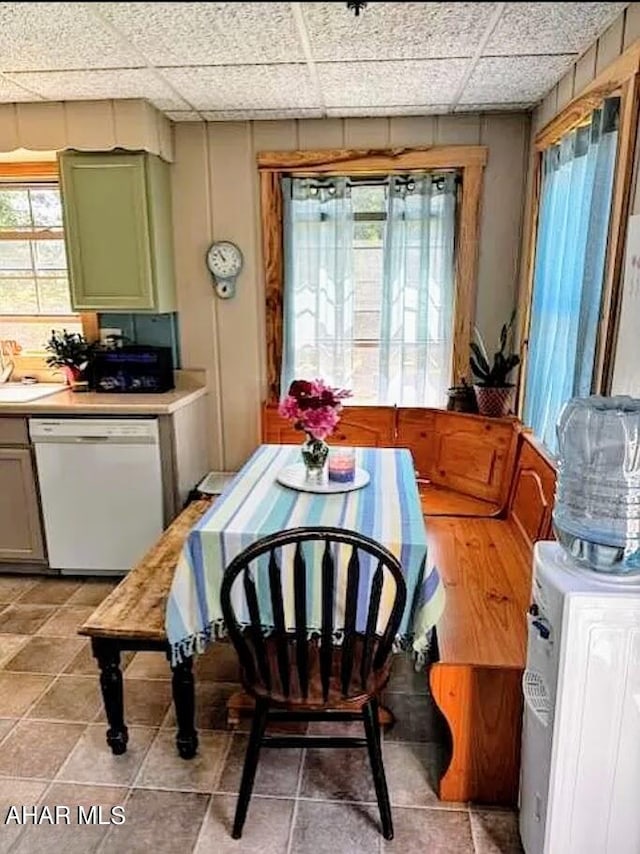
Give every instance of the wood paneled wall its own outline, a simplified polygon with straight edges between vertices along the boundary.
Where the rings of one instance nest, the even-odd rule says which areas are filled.
[[[71,148],[87,151],[104,151],[120,148],[131,150],[144,150],[158,155],[169,161],[173,160],[172,122],[147,101],[139,99],[118,100],[16,103],[0,105],[0,152],[11,152],[20,148],[37,151],[54,151]]]
[[[494,114],[362,119],[287,120],[252,122],[184,123],[175,125],[175,167],[173,171],[174,228],[183,364],[207,370],[210,387],[210,448],[213,467],[236,469],[257,445],[260,433],[260,404],[266,395],[264,293],[260,239],[259,186],[255,158],[258,151],[330,148],[377,148],[442,144],[476,144],[489,146],[482,206],[476,322],[489,344],[497,339],[500,327],[513,307],[516,290],[530,118],[524,114]],[[213,239],[231,239],[241,246],[246,261],[234,299],[221,301],[214,297],[203,256]]]

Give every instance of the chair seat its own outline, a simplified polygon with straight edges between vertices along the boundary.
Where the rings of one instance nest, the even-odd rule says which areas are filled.
[[[270,688],[261,680],[249,679],[242,674],[243,684],[248,693],[257,698],[264,698],[272,705],[290,708],[315,710],[335,708],[346,704],[351,705],[356,709],[383,690],[390,676],[391,664],[389,659],[381,670],[370,669],[363,687],[360,674],[364,651],[364,637],[356,634],[353,647],[353,665],[347,691],[342,690],[341,672],[344,650],[342,646],[333,646],[332,651],[332,662],[328,696],[324,699],[320,674],[320,646],[316,639],[310,640],[307,645],[309,660],[308,671],[310,675],[307,697],[303,697],[296,660],[296,644],[294,638],[289,638],[287,646],[288,656],[289,692],[285,694],[279,672],[275,639],[267,637],[265,643],[271,682]],[[372,644],[374,657],[378,644],[377,640]]]

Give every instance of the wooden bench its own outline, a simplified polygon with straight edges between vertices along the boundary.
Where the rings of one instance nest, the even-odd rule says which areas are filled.
[[[79,630],[79,634],[91,637],[92,650],[100,669],[100,681],[108,724],[107,742],[115,755],[126,752],[128,733],[124,718],[122,674],[120,668],[120,656],[122,651],[163,651],[170,657],[165,628],[166,602],[181,549],[190,530],[212,503],[209,499],[199,499],[188,505],[163,534],[160,539],[99,606]],[[172,668],[172,687],[178,730],[176,740],[178,751],[183,758],[192,758],[196,753],[198,741],[194,725],[194,684],[191,659],[185,659],[184,663]]]
[[[445,612],[437,627],[438,660],[429,670],[432,694],[448,723],[452,738],[451,762],[438,787],[441,800],[504,804],[516,804],[518,790],[522,702],[521,679],[526,657],[526,613],[530,600],[532,545],[539,539],[551,538],[551,512],[555,487],[554,467],[529,435],[521,433],[506,518],[426,518],[430,556],[442,575],[447,593]]]

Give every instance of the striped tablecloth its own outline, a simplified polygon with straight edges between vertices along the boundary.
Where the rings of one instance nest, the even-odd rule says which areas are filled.
[[[355,491],[333,495],[304,493],[281,486],[275,478],[282,468],[301,459],[297,446],[263,445],[251,457],[211,508],[190,532],[179,560],[167,604],[166,627],[174,662],[203,649],[207,642],[225,635],[219,596],[224,569],[239,552],[262,536],[286,529],[309,525],[333,526],[353,530],[370,537],[387,547],[402,562],[407,588],[407,605],[396,641],[400,648],[413,648],[420,657],[428,650],[430,631],[440,617],[444,607],[444,588],[436,568],[428,563],[426,534],[411,454],[408,450],[363,448],[356,449],[356,464],[370,473],[369,485]],[[334,620],[337,636],[344,623],[344,602],[347,555],[337,554],[338,577]],[[320,571],[309,580],[308,627],[319,630],[321,626]],[[294,626],[293,585],[284,581],[285,617],[288,626]],[[269,614],[268,591],[259,589],[258,593]],[[306,555],[308,567],[321,565],[314,555]],[[358,609],[358,622],[366,612],[365,601]]]

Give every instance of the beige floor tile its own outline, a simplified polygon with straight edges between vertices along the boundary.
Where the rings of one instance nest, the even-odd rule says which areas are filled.
[[[88,786],[54,783],[40,800],[41,805],[46,805],[52,810],[56,805],[69,807],[69,824],[63,823],[52,825],[44,824],[26,828],[12,854],[50,854],[54,852],[62,854],[91,854],[97,850],[110,826],[106,824],[88,824],[81,821],[79,808],[82,808],[84,816],[90,817],[99,813],[101,821],[107,822],[112,819],[111,807],[125,805],[128,789],[103,786]],[[114,814],[117,819],[119,813]]]
[[[470,814],[471,828],[476,854],[523,854],[519,833],[517,812],[511,811],[472,808]]]
[[[254,787],[254,793],[266,795],[291,796],[296,794],[302,750],[292,748],[284,750],[272,749],[265,749],[261,751]],[[238,792],[244,763],[248,736],[241,734],[235,734],[218,785],[218,791],[233,793]]]
[[[115,757],[106,743],[106,727],[102,724],[93,724],[85,730],[58,776],[58,780],[82,783],[96,783],[127,786],[132,784],[156,733],[154,729],[138,727],[129,727],[129,741],[126,753]]]
[[[131,679],[126,678],[124,682],[124,692],[125,720],[128,725],[135,725],[156,727],[161,725],[167,714],[172,700],[171,685],[168,681]],[[100,707],[95,719],[97,721],[106,721],[104,708]]]
[[[461,811],[434,809],[419,809],[397,808],[393,810],[394,838],[392,842],[383,841],[383,850],[389,854],[400,851],[404,854],[465,854],[474,854],[474,850],[468,814]]]
[[[84,727],[78,724],[21,720],[4,739],[0,753],[0,776],[6,777],[11,776],[52,779],[59,769],[82,734]]]
[[[236,797],[219,795],[213,797],[202,828],[195,854],[258,854],[286,854],[294,801],[290,800],[259,797],[252,798],[241,840],[232,840],[231,831],[236,805]]]
[[[119,582],[118,580],[110,581],[100,581],[86,580],[81,586],[70,598],[67,603],[70,605],[80,605],[96,607],[113,591]]]
[[[356,748],[324,748],[320,749],[308,749],[305,756],[301,789],[301,795],[317,799],[362,801],[363,802],[375,802],[375,790],[367,750]]]
[[[3,670],[0,674],[0,715],[9,717],[13,716],[18,717],[25,713],[28,708],[34,703],[52,681],[53,677],[47,675],[14,673]]]
[[[73,660],[69,663],[65,669],[65,673],[70,673],[76,675],[89,675],[99,677],[99,670],[97,662],[92,653],[90,642],[84,638],[82,647]],[[130,652],[125,652],[121,654],[121,670],[124,672],[133,658],[134,653]]]
[[[17,721],[17,718],[0,718],[0,742],[8,734]]]
[[[308,801],[300,800],[298,804],[292,834],[291,851],[297,854],[373,854],[379,850],[379,818],[376,806],[367,804],[339,804]],[[396,850],[405,854],[403,847],[399,845]],[[422,854],[429,850],[425,845]]]
[[[60,605],[66,603],[71,596],[81,588],[81,582],[65,580],[60,578],[53,578],[49,579],[44,579],[38,582],[24,593],[20,598],[20,604],[29,604]]]
[[[0,575],[0,604],[14,604],[23,594],[37,583],[38,579],[31,576],[25,577],[14,575]]]
[[[30,635],[8,634],[0,634],[0,668],[3,668],[29,640]]]
[[[383,704],[394,714],[395,722],[385,733],[385,739],[390,741],[435,742],[442,741],[446,726],[440,713],[430,695],[421,695],[385,692]]]
[[[171,669],[169,663],[165,654],[161,652],[145,651],[135,653],[127,669],[127,676],[132,678],[141,679],[161,679],[165,680],[171,678]]]
[[[12,820],[8,823],[4,823],[10,806],[33,805],[37,804],[48,783],[8,778],[10,779],[0,779],[0,819],[2,826],[0,833],[0,854],[6,854],[24,832],[26,828],[22,825],[18,825]]]
[[[78,628],[85,622],[95,609],[90,606],[76,606],[69,605],[58,607],[50,618],[38,630],[37,634],[44,636],[71,637],[77,637]]]
[[[90,677],[76,676],[60,676],[51,686],[43,696],[28,713],[28,718],[39,719],[61,720],[90,723],[94,720],[102,702],[98,681]]]
[[[6,662],[5,669],[10,671],[59,674],[84,645],[81,638],[50,638],[37,636],[29,639],[27,644],[23,644],[19,652]]]
[[[238,688],[237,684],[209,682],[196,682],[196,729],[227,729],[227,702],[229,698]],[[163,722],[163,727],[175,727],[175,715],[172,707]]]
[[[443,745],[432,743],[385,742],[383,748],[384,765],[392,804],[399,806],[439,806],[443,808],[466,809],[466,804],[439,802],[436,793],[437,785],[446,765],[445,760],[445,750]]]
[[[150,854],[178,854],[190,852],[198,837],[209,799],[208,795],[198,793],[168,792],[135,789],[126,803],[126,823],[121,827],[110,828],[100,854]]]
[[[199,734],[199,743],[198,752],[193,759],[186,761],[180,758],[177,752],[175,742],[175,734],[165,730],[159,733],[145,759],[135,783],[139,787],[143,787],[190,791],[212,792],[218,783],[229,741],[230,736],[222,732],[203,732]]]
[[[31,605],[21,605],[19,604],[8,607],[0,613],[0,633],[22,634],[27,635],[35,634],[38,630],[54,613],[55,609],[51,606]]]

